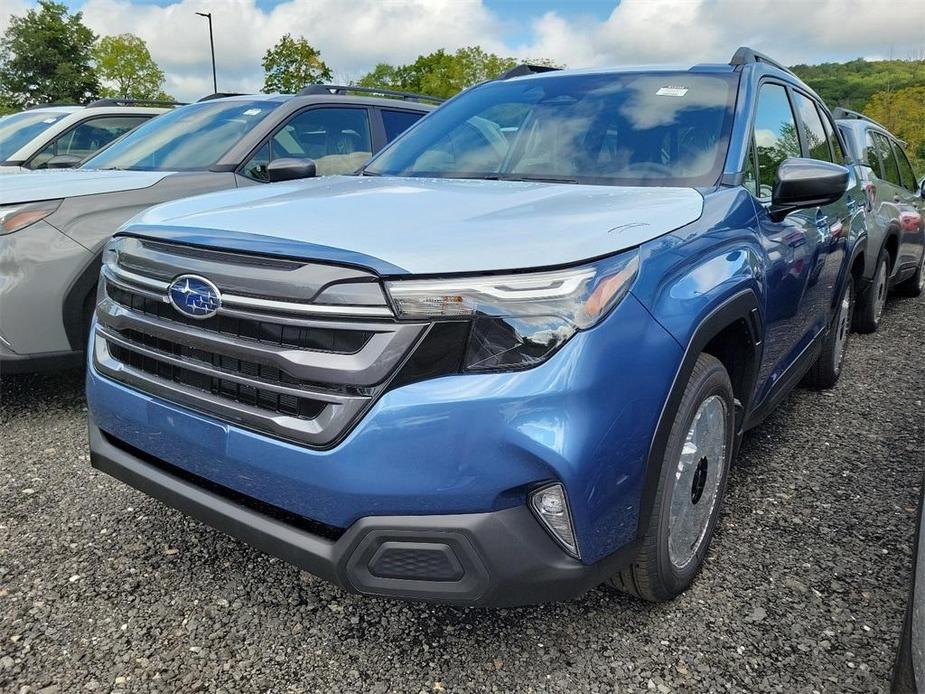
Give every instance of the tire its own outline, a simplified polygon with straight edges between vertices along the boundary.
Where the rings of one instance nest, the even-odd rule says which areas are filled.
[[[879,256],[871,284],[864,293],[857,297],[853,328],[857,333],[873,333],[879,328],[889,289],[889,280],[890,258],[886,249],[882,249]]]
[[[660,602],[672,599],[689,586],[701,568],[718,518],[733,450],[735,421],[734,396],[728,373],[719,360],[709,354],[700,354],[685,390],[670,432],[661,468],[655,500],[639,553],[633,563],[608,580],[608,585],[648,601]]]
[[[908,279],[897,285],[895,289],[896,293],[903,296],[915,298],[921,295],[925,289],[925,250],[923,250],[923,254],[916,273]]]
[[[840,299],[837,305],[837,313],[830,329],[824,339],[823,348],[816,361],[807,373],[804,379],[804,384],[812,388],[827,389],[834,387],[840,377],[848,343],[854,311],[854,279],[849,273]]]

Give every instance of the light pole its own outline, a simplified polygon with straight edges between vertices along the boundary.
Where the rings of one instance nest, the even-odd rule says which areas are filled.
[[[209,25],[209,32],[212,64],[213,80],[213,92],[218,93],[217,84],[214,44],[212,25],[212,16],[211,12],[204,13],[202,12],[196,12],[197,15],[207,18]]]

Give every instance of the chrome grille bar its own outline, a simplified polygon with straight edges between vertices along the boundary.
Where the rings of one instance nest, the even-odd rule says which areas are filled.
[[[388,306],[359,306],[328,304],[317,304],[294,302],[231,294],[222,292],[222,306],[217,312],[221,314],[229,314],[228,306],[256,310],[267,313],[288,313],[309,316],[348,316],[378,318],[391,318],[394,314]],[[108,280],[130,291],[146,291],[148,296],[157,298],[169,304],[168,294],[169,283],[139,275],[110,264],[102,266],[102,274]]]

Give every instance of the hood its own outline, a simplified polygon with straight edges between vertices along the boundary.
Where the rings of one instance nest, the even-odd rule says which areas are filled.
[[[98,194],[141,189],[157,183],[172,172],[124,171],[101,171],[77,169],[65,169],[61,170],[46,170],[3,176],[0,180],[0,205]]]
[[[122,229],[129,233],[221,248],[363,265],[385,274],[439,274],[512,270],[573,264],[629,248],[679,228],[700,217],[704,199],[695,189],[683,188],[621,187],[501,181],[340,176],[215,193],[168,203],[144,211]]]

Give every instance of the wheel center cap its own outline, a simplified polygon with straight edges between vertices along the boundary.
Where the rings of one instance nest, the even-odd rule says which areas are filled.
[[[699,461],[693,475],[691,491],[691,500],[692,504],[697,504],[701,497],[705,487],[708,467],[708,459],[704,456]]]

